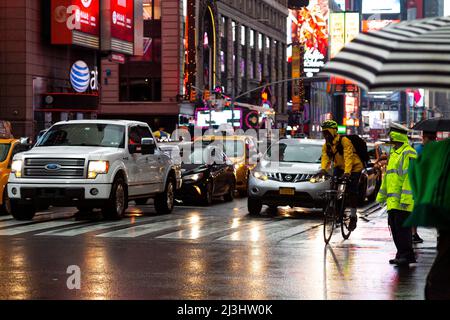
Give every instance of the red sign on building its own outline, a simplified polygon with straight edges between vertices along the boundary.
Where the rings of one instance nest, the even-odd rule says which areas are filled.
[[[111,0],[111,23],[111,37],[121,40],[129,42],[134,42],[134,0]]]
[[[100,22],[99,16],[100,8],[100,0],[51,0],[51,44],[73,45],[71,44],[97,49],[99,48]]]

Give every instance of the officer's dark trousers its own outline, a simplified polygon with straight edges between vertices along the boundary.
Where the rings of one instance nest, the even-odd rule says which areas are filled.
[[[412,235],[410,227],[403,227],[403,224],[410,214],[410,212],[398,210],[389,210],[388,213],[388,223],[390,227],[394,242],[397,249],[396,259],[405,258],[411,260],[415,260],[415,257],[412,244]]]
[[[450,300],[450,230],[439,230],[437,249],[437,255],[432,267],[429,272],[425,290],[425,298],[431,300]]]

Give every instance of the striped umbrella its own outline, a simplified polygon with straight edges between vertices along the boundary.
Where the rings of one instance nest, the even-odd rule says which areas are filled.
[[[389,90],[413,88],[419,88],[441,90],[450,90],[450,16],[402,22],[387,27],[381,30],[367,33],[361,33],[338,53],[335,58],[326,64],[322,72],[323,75],[332,75],[351,80],[366,90]]]

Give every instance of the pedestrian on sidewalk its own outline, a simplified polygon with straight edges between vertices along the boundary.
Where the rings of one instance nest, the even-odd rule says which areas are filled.
[[[380,190],[377,197],[377,202],[382,203],[387,203],[388,218],[388,222],[397,251],[395,258],[389,261],[390,264],[395,264],[399,266],[405,266],[416,262],[414,251],[412,245],[412,237],[411,228],[404,227],[403,224],[413,210],[414,204],[412,193],[408,176],[408,169],[411,160],[416,158],[417,154],[415,150],[410,146],[407,135],[408,129],[400,124],[392,123],[389,131],[390,143],[393,147],[390,153],[385,176],[384,176]]]
[[[406,222],[405,226],[412,226],[412,225],[437,228],[438,232],[437,255],[427,277],[425,292],[425,298],[432,300],[450,300],[450,138],[443,141],[429,143],[424,146],[423,152],[412,165],[409,171],[412,189],[415,201],[415,206],[413,212]]]
[[[424,131],[422,135],[423,143],[417,146],[415,150],[416,150],[418,156],[422,154],[424,146],[429,143],[432,142],[436,141],[437,137],[437,133],[435,132],[430,132]],[[423,239],[420,237],[417,231],[417,226],[413,226],[412,229],[413,239],[413,243],[423,243]]]

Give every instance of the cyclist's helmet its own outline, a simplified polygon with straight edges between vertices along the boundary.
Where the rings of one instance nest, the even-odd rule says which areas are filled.
[[[338,125],[336,121],[332,120],[327,120],[323,122],[321,126],[322,128],[322,130],[329,129],[336,129],[336,130],[338,129]]]

